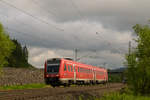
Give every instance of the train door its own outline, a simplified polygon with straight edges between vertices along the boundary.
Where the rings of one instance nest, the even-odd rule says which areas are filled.
[[[96,73],[95,69],[93,70],[94,76],[94,83],[96,83]]]
[[[76,71],[75,64],[73,64],[74,72],[74,83],[76,83]]]

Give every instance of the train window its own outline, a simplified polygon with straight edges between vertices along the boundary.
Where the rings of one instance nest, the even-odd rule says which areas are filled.
[[[80,72],[82,72],[82,68],[80,68]]]
[[[70,71],[70,65],[68,65],[68,71]]]
[[[80,72],[87,73],[87,69],[83,68],[80,68]]]
[[[70,64],[71,70],[72,73],[73,71],[72,64],[71,66]]]
[[[71,71],[71,65],[69,67],[70,69],[70,73]]]
[[[67,67],[65,63],[64,65],[64,71],[68,70],[67,69]]]
[[[47,72],[50,73],[58,73],[59,71],[59,64],[49,64],[47,67]]]
[[[81,72],[79,70],[80,68],[78,66],[78,72]]]

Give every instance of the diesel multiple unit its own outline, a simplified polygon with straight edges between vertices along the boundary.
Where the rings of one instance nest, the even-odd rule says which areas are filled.
[[[44,76],[46,85],[47,84],[51,84],[53,86],[63,85],[78,84],[93,84],[106,83],[108,80],[108,74],[106,69],[105,68],[97,67],[90,65],[84,64],[74,61],[70,59],[60,58],[53,58],[45,61]]]

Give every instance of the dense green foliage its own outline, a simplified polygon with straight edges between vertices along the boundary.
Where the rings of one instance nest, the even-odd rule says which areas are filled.
[[[0,26],[0,67],[1,69],[4,65],[8,64],[6,57],[7,59],[10,55],[12,51],[15,47],[14,43],[11,41],[8,35],[6,35],[3,27],[1,23]]]
[[[20,43],[16,40],[12,40],[13,42],[16,46],[11,55],[8,59],[8,67],[31,67],[31,66],[28,62],[28,51],[26,46],[22,47]]]
[[[129,87],[133,90],[135,94],[143,94],[141,95],[149,94],[150,92],[150,27],[147,25],[142,26],[137,24],[133,28],[135,32],[136,36],[137,34],[137,39],[134,40],[138,43],[137,44],[136,48],[132,49],[130,53],[126,55],[126,63],[128,67],[127,76],[128,83]]]
[[[93,97],[95,96],[86,97],[86,100],[150,100],[150,97],[146,96],[136,96],[131,94],[125,93],[116,92],[112,93],[106,94],[101,97]],[[85,97],[82,95],[81,94],[78,98],[80,99],[78,100],[85,100]]]
[[[97,98],[94,100],[150,100],[150,97],[140,96],[136,96],[128,94],[122,93],[124,94],[117,93],[114,93],[106,95],[101,98]]]
[[[109,76],[108,80],[109,82],[114,83],[119,82],[117,83],[122,82],[122,72],[121,74],[119,73],[115,74],[108,74],[108,78]]]
[[[26,46],[22,47],[20,43],[16,40],[11,40],[7,34],[6,36],[6,32],[5,32],[3,27],[1,23],[0,25],[0,69],[5,66],[6,67],[31,67],[33,66],[29,64],[28,61],[28,50]],[[1,69],[0,71],[1,73]]]

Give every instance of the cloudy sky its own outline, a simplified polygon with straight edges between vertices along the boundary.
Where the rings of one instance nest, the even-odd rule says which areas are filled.
[[[104,67],[109,68],[114,68],[123,67],[124,55],[128,50],[128,43],[134,36],[132,28],[135,24],[146,24],[150,17],[149,8],[150,10],[150,0],[0,0],[0,21],[4,26],[7,31],[11,37],[16,39],[20,41],[23,45],[27,44],[29,51],[29,62],[37,67],[43,67],[44,62],[47,58],[60,57],[69,57],[73,58],[75,49],[78,49],[78,58],[81,58],[80,62]]]

